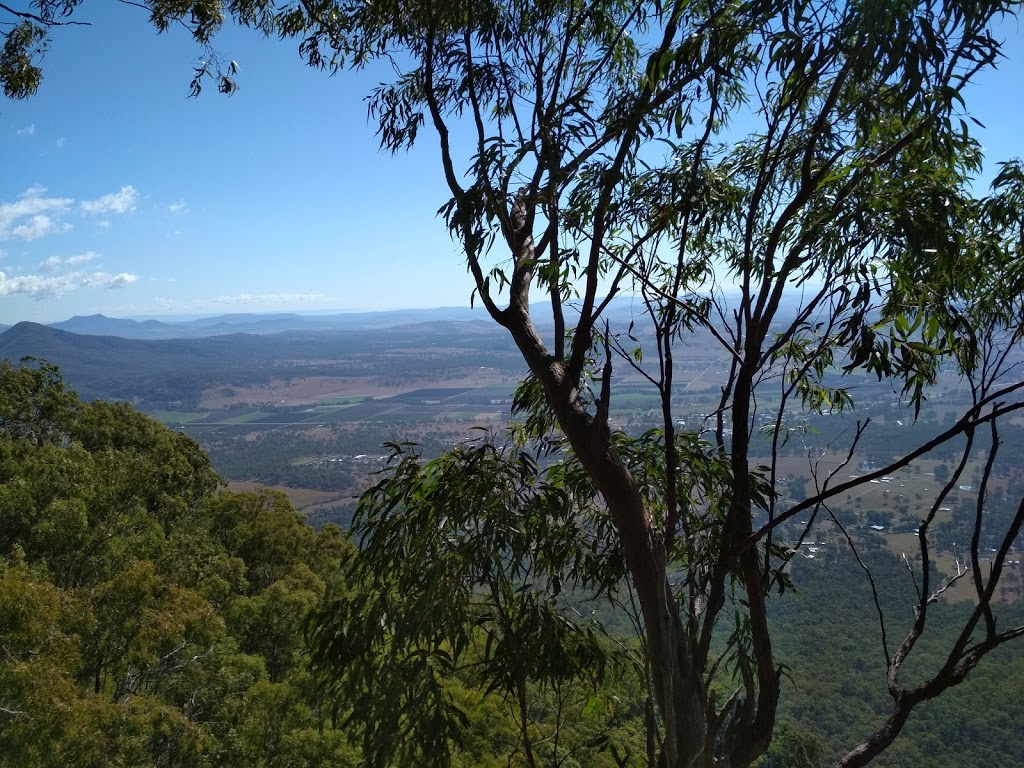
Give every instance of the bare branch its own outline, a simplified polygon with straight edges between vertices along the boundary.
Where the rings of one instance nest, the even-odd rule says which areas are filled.
[[[74,20],[60,20],[56,19],[51,16],[43,16],[28,11],[18,10],[4,3],[0,3],[0,10],[6,12],[12,16],[34,22],[44,27],[75,26],[91,26],[91,22],[86,22]]]

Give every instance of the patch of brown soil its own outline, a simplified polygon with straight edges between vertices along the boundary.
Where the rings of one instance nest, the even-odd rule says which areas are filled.
[[[260,488],[266,488],[283,492],[298,511],[302,511],[310,507],[350,499],[352,493],[328,492],[308,489],[279,486],[270,486],[248,481],[233,481],[228,484],[228,490],[235,492],[250,492]]]
[[[221,385],[205,390],[200,400],[200,407],[210,410],[244,404],[260,405],[265,404],[288,405],[307,404],[337,398],[391,396],[430,386],[459,387],[473,387],[515,380],[491,369],[459,372],[449,378],[425,378],[407,379],[399,383],[384,383],[379,376],[348,377],[313,376],[290,380],[275,379],[264,385],[252,387],[234,387]]]

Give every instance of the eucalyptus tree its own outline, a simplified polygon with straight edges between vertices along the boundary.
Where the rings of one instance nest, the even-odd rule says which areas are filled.
[[[237,64],[224,59],[213,45],[214,37],[226,21],[232,20],[270,35],[276,26],[275,5],[268,0],[246,0],[228,3],[218,0],[118,0],[123,6],[147,12],[151,23],[158,32],[165,32],[172,28],[183,28],[197,43],[203,55],[194,66],[190,88],[192,94],[197,95],[207,81],[213,82],[221,93],[230,94],[236,90]],[[90,27],[89,6],[82,10],[83,0],[9,0],[0,3],[0,82],[5,98],[22,99],[35,95],[43,80],[43,58],[53,43],[54,32],[58,27]]]
[[[530,452],[499,445],[490,436],[425,462],[412,446],[392,444],[392,468],[360,499],[354,528],[361,536],[359,556],[350,561],[345,582],[359,587],[310,618],[309,631],[315,662],[328,672],[325,688],[345,716],[348,730],[358,736],[368,765],[450,765],[454,746],[462,743],[470,721],[451,681],[501,697],[510,721],[518,727],[516,742],[501,759],[528,766],[561,765],[570,757],[586,764],[598,764],[596,750],[637,754],[635,728],[610,729],[605,704],[621,672],[636,663],[625,644],[612,642],[595,623],[567,619],[558,600],[563,580],[600,595],[624,575],[609,554],[618,551],[609,521],[593,514],[587,480],[569,462],[544,473]],[[538,688],[554,698],[552,718],[539,713]],[[565,693],[580,692],[582,707],[566,701]],[[588,706],[584,725],[566,723],[569,716],[578,720]]]
[[[1001,56],[990,28],[1016,9],[1016,2],[736,1],[398,2],[306,2],[283,16],[306,34],[300,49],[312,65],[339,68],[387,58],[396,75],[373,91],[368,107],[384,148],[395,153],[427,139],[436,144],[451,197],[440,211],[465,257],[476,299],[513,338],[530,370],[523,394],[536,439],[553,426],[593,485],[598,512],[612,527],[640,606],[659,724],[659,766],[749,766],[773,737],[782,672],[773,654],[765,604],[771,587],[786,587],[785,565],[801,541],[780,543],[774,533],[785,522],[831,514],[830,501],[964,435],[970,448],[920,522],[919,604],[907,635],[893,652],[882,624],[892,708],[881,727],[841,761],[848,766],[866,764],[895,738],[915,705],[960,682],[986,652],[1024,631],[996,625],[992,596],[1024,516],[1024,501],[1001,532],[989,574],[983,573],[980,546],[986,490],[979,493],[969,571],[977,607],[939,668],[923,684],[903,684],[899,672],[927,625],[929,607],[943,587],[929,578],[929,528],[975,446],[987,450],[986,481],[999,449],[998,423],[1020,407],[1019,384],[1009,380],[1021,336],[1020,171],[1008,164],[989,198],[974,200],[968,187],[982,160],[963,101],[967,85]],[[968,384],[972,401],[954,425],[926,444],[859,478],[839,480],[869,423],[855,422],[836,470],[812,462],[813,489],[802,502],[786,502],[776,491],[778,447],[796,430],[792,410],[849,411],[855,404],[845,373],[886,379],[916,415],[941,370],[958,372]],[[676,380],[693,328],[716,338],[725,370],[718,404],[702,432],[682,431],[677,422]],[[643,378],[657,390],[662,405],[654,452],[631,450],[608,416],[622,370]],[[608,309],[616,295],[633,295],[638,317],[618,327]],[[718,659],[712,637],[728,616],[735,620],[726,660]],[[768,463],[755,467],[753,441],[762,427],[772,436]],[[706,469],[724,465],[727,479]],[[320,653],[331,658],[327,634]]]

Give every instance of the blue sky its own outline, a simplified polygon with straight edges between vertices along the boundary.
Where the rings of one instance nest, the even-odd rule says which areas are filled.
[[[468,305],[471,285],[463,264],[435,211],[447,198],[432,143],[395,158],[379,152],[362,99],[380,78],[372,72],[331,77],[302,65],[293,42],[267,41],[246,30],[225,29],[216,47],[240,64],[240,90],[228,99],[209,88],[197,99],[185,98],[197,49],[183,30],[157,36],[139,9],[112,3],[86,3],[77,17],[93,25],[58,29],[44,63],[45,79],[39,93],[29,101],[0,103],[0,323],[58,321],[79,313],[123,316],[395,308]],[[1024,134],[1024,46],[1017,21],[1001,28],[1009,58],[968,94],[968,107],[988,128],[977,132],[992,162],[1022,154],[1018,138]]]

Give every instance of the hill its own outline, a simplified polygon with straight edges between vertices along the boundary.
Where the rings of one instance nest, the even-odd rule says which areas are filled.
[[[130,400],[153,408],[195,405],[204,389],[220,385],[252,386],[273,378],[290,379],[313,375],[349,376],[430,377],[461,367],[522,368],[503,329],[478,321],[438,321],[429,323],[356,331],[290,331],[268,334],[236,333],[189,339],[142,340],[106,335],[81,334],[25,321],[0,334],[0,357],[16,361],[27,355],[42,358],[59,365],[69,383],[86,399]]]
[[[100,314],[85,316],[75,316],[64,321],[49,324],[49,327],[73,333],[139,339],[163,339],[180,337],[179,332],[171,325],[154,320],[139,321],[130,319],[111,318]]]
[[[251,368],[259,360],[258,351],[246,343],[248,337],[235,338],[228,336],[199,340],[145,341],[112,336],[79,334],[24,321],[0,335],[0,357],[18,360],[26,356],[41,357],[60,366],[69,382],[87,399],[184,401],[200,393],[204,385],[224,375],[231,376],[242,366]]]
[[[466,308],[439,308],[327,314],[323,315],[235,313],[180,321],[151,319],[112,318],[99,314],[75,317],[48,325],[53,328],[79,334],[99,335],[145,340],[184,339],[241,333],[254,334],[271,334],[292,331],[326,332],[331,331],[377,329],[427,322],[446,321],[469,321],[485,319],[482,311]]]

